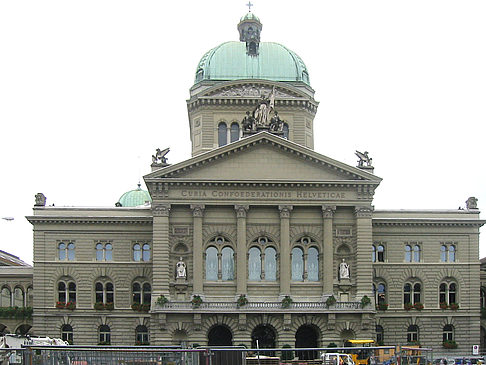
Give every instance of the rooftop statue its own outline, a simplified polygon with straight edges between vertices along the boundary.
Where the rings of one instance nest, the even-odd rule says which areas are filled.
[[[358,167],[368,166],[371,167],[372,165],[372,157],[371,159],[368,155],[368,151],[365,151],[364,153],[357,151],[355,153],[358,157],[359,158],[358,163]]]
[[[165,157],[168,153],[170,150],[170,148],[167,148],[163,150],[160,150],[158,147],[156,150],[156,154],[154,155],[152,155],[152,160],[153,164],[166,164],[167,162],[167,158]]]
[[[469,197],[467,201],[466,202],[466,207],[468,210],[473,209],[478,209],[477,204],[478,199],[474,197]]]

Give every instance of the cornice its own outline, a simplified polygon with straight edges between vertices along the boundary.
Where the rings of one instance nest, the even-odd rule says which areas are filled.
[[[195,100],[188,103],[188,111],[192,113],[200,109],[208,106],[215,107],[234,107],[235,109],[239,109],[244,106],[253,108],[257,102],[261,98],[257,97],[247,97],[243,98],[239,97],[227,97],[203,96],[205,97],[200,97]],[[304,98],[297,99],[275,100],[275,107],[280,109],[291,108],[296,108],[303,109],[314,115],[316,114],[318,106],[317,102]]]
[[[372,225],[377,227],[380,226],[454,226],[475,227],[479,228],[485,224],[486,220],[464,219],[445,219],[423,218],[406,218],[402,219],[392,218],[372,218]]]
[[[153,217],[77,217],[55,216],[28,216],[27,219],[31,224],[125,224],[151,225],[153,222]]]

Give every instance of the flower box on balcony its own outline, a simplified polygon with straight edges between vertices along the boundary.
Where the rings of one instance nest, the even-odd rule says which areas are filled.
[[[413,307],[417,310],[421,311],[424,307],[424,305],[422,303],[418,302],[416,303],[415,303]]]

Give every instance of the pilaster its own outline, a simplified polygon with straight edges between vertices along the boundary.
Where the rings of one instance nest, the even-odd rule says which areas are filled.
[[[248,205],[235,205],[236,216],[237,224],[237,247],[236,251],[237,265],[237,271],[236,275],[237,281],[237,288],[236,292],[237,296],[247,293],[247,281],[248,277],[247,272],[247,245],[246,224],[246,220],[247,214],[249,207]]]
[[[356,206],[355,210],[357,233],[357,242],[356,267],[354,271],[356,278],[357,299],[365,295],[371,297],[372,295],[371,291],[373,278],[372,271],[371,253],[372,247],[372,214],[373,210],[371,206],[361,206],[363,207]]]
[[[279,205],[280,217],[280,296],[283,297],[290,294],[291,269],[290,250],[290,215],[293,207],[289,205]]]
[[[193,213],[193,294],[203,296],[203,243],[203,226],[202,228],[204,211],[205,205],[190,205]]]
[[[323,297],[327,297],[332,295],[333,293],[334,270],[333,269],[334,264],[333,253],[334,253],[333,246],[333,218],[336,207],[334,206],[322,206],[323,226],[323,275],[322,279],[323,285]]]
[[[169,295],[169,282],[170,278],[169,271],[169,222],[170,204],[157,204],[157,203],[152,206],[153,220],[153,238],[152,249],[153,255],[152,259],[153,271],[153,293],[152,298],[155,298],[162,294],[168,297]]]

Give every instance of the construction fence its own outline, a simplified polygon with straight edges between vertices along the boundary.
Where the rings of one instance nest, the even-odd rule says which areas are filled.
[[[154,346],[140,347],[111,347],[107,346],[89,347],[63,346],[29,346],[19,349],[0,349],[0,364],[51,365],[311,365],[315,364],[326,365],[432,365],[432,353],[429,349],[403,348],[391,346],[373,347],[333,348],[287,348],[265,349],[247,349],[243,347],[200,347],[192,349],[173,347],[158,347]]]

